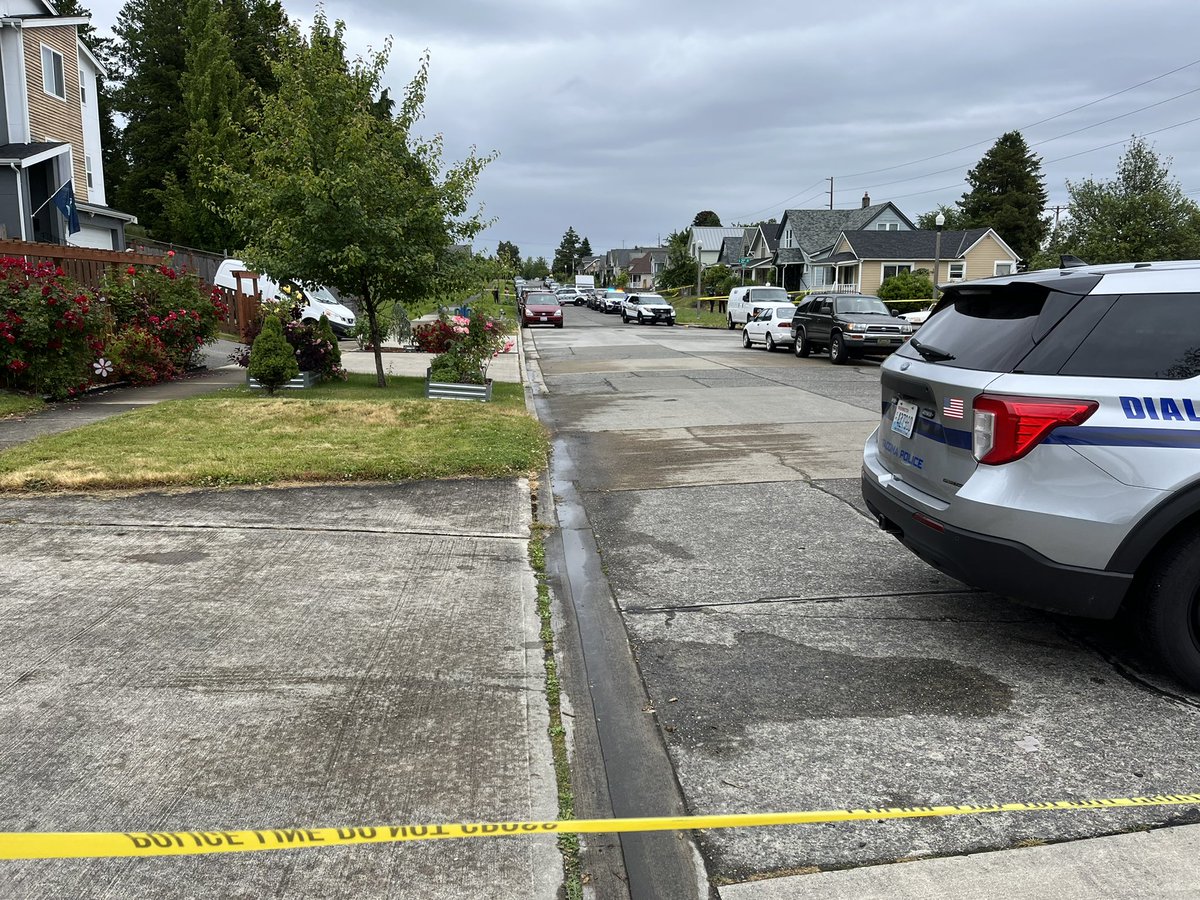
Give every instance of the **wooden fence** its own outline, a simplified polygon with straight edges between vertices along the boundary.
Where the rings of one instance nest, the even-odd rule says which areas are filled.
[[[63,269],[70,278],[94,290],[99,290],[103,276],[108,269],[127,266],[131,264],[158,265],[162,263],[161,257],[129,252],[83,248],[64,245],[32,242],[10,239],[0,239],[0,256],[24,258],[31,264],[51,262]]]

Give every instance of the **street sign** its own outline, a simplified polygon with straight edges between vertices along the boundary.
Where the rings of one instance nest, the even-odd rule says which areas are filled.
[[[754,258],[748,257],[744,257],[739,259],[740,265],[746,265],[752,262]]]

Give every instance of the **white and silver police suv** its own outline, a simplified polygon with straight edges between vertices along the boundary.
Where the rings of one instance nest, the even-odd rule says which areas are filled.
[[[951,285],[919,333],[882,364],[882,421],[864,448],[862,495],[880,524],[923,559],[959,581],[1048,610],[1096,618],[1112,618],[1123,606],[1140,617],[1151,649],[1181,682],[1200,690],[1200,261],[1069,267]]]

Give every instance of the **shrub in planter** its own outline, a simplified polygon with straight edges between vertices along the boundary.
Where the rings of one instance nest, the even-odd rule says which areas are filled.
[[[270,395],[300,373],[294,350],[285,338],[283,328],[277,316],[271,315],[264,320],[261,331],[255,339],[252,347],[248,370],[250,376],[259,382]]]
[[[24,259],[0,258],[0,384],[15,390],[46,394],[57,400],[71,396],[86,387],[92,373],[92,364],[104,349],[102,312],[91,294],[83,291],[53,264],[30,265]]]
[[[282,328],[286,340],[293,349],[300,371],[310,371],[322,379],[345,378],[345,373],[340,364],[340,348],[327,323],[328,338],[323,334],[319,324],[315,325],[297,321],[289,321]]]
[[[115,378],[137,385],[149,385],[177,377],[179,372],[166,345],[160,338],[143,327],[134,325],[123,330],[110,341],[106,350],[111,357]]]
[[[469,320],[456,315],[445,321],[450,330],[444,349],[431,362],[430,380],[465,384],[485,384],[488,365],[494,354],[500,350],[504,342],[505,330],[503,324],[481,313],[476,313]]]

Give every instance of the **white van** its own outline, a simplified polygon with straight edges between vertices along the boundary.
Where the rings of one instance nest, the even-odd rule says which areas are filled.
[[[308,305],[303,305],[299,317],[301,321],[316,323],[322,314],[326,316],[334,333],[340,337],[350,337],[355,325],[355,314],[337,299],[327,287],[305,288],[293,282],[287,282],[292,288],[302,290]],[[220,264],[213,280],[214,286],[237,290],[238,285],[233,272],[248,270],[246,264],[240,259],[225,259]],[[279,284],[267,275],[260,273],[256,281],[263,300],[276,300],[281,293]],[[241,288],[249,293],[252,284],[243,284]]]
[[[744,324],[761,309],[769,305],[789,302],[790,298],[782,287],[750,285],[734,288],[730,293],[727,308],[728,329],[732,329],[738,324]]]

